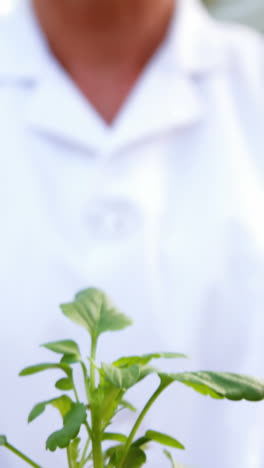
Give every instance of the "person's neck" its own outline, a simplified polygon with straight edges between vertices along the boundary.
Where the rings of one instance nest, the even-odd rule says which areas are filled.
[[[107,121],[111,122],[126,96],[146,64],[164,38],[174,9],[175,0],[37,0],[33,0],[35,11],[41,26],[48,40],[51,50],[82,91],[92,102]],[[103,74],[108,76],[112,86],[112,93],[114,93],[113,78],[120,90],[111,108],[104,112],[101,103],[97,104],[96,92],[100,93],[100,89],[94,90],[93,80],[101,81]]]

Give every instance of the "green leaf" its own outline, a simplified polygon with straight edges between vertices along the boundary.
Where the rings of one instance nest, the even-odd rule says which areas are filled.
[[[137,447],[141,447],[144,446],[150,442],[151,440],[145,436],[141,437],[134,441],[132,445]]]
[[[64,448],[68,447],[71,441],[76,438],[79,433],[81,426],[86,420],[86,408],[84,404],[80,403],[74,403],[70,411],[66,415],[63,420],[63,427],[61,430],[57,431],[50,435],[46,443],[46,448],[52,452],[59,448]]]
[[[176,463],[172,456],[172,455],[168,450],[164,449],[164,453],[171,463],[171,468],[187,468],[187,466],[185,465],[180,464]]]
[[[146,456],[143,450],[136,446],[132,445],[130,448],[128,453],[123,463],[122,464],[122,468],[139,468],[146,463]],[[109,448],[106,452],[106,458],[110,457],[110,466],[117,467],[120,462],[123,456],[124,452],[124,445],[119,445],[114,447]]]
[[[0,446],[5,446],[7,444],[7,440],[6,436],[2,435],[0,435]]]
[[[71,365],[80,362],[80,357],[76,355],[70,354],[64,354],[61,359],[59,363]]]
[[[48,403],[49,402],[43,402],[36,404],[31,411],[28,417],[28,423],[32,422],[34,420],[44,412]]]
[[[69,365],[60,363],[61,364],[51,363],[43,363],[24,368],[19,374],[19,376],[26,376],[31,375],[52,369],[60,369],[65,372],[68,377],[70,377],[72,373],[72,371]]]
[[[79,325],[87,329],[91,336],[97,339],[103,332],[121,330],[132,324],[131,320],[127,317],[119,312],[112,304],[107,296],[100,290],[94,288],[90,288],[79,292],[75,297],[75,300],[71,303],[61,305],[61,309],[66,316]]]
[[[92,407],[94,411],[97,415],[99,420],[101,420],[102,428],[103,430],[110,424],[112,419],[116,413],[121,400],[123,399],[124,391],[119,389],[110,382],[106,381],[102,381],[97,389],[95,389],[91,396],[90,401]]]
[[[177,466],[173,458],[171,453],[167,450],[165,448],[164,453],[169,460],[170,460],[171,464],[171,468],[177,468]]]
[[[78,357],[80,360],[80,351],[78,346],[77,343],[71,340],[62,340],[64,341],[49,342],[51,343],[44,344],[41,346],[56,353],[61,354],[72,355]]]
[[[56,388],[63,391],[68,391],[73,389],[73,384],[71,379],[67,378],[63,378],[63,379],[58,380],[55,385]]]
[[[103,435],[103,440],[107,440],[116,441],[122,443],[126,443],[127,439],[127,437],[125,435],[118,433],[105,432]]]
[[[119,359],[112,364],[116,366],[117,367],[128,367],[132,365],[139,364],[144,365],[148,364],[151,360],[156,359],[162,359],[160,358],[168,359],[183,358],[187,358],[187,356],[183,354],[175,353],[153,353],[151,354],[147,354],[139,356],[133,356],[123,357]]]
[[[62,417],[63,417],[69,412],[73,405],[73,403],[71,399],[66,395],[65,395],[60,396],[60,397],[39,403],[33,407],[28,417],[28,422],[30,423],[43,413],[48,405],[50,405],[58,409]]]
[[[140,366],[140,376],[139,381],[143,380],[144,379],[151,374],[154,373],[158,374],[159,370],[151,366],[147,366],[142,365],[144,366]]]
[[[140,376],[140,367],[137,365],[131,366],[127,368],[118,368],[110,364],[103,364],[102,366],[106,379],[116,387],[120,389],[127,389],[131,387],[136,384],[139,380]]]
[[[127,409],[131,411],[132,412],[137,412],[137,410],[130,402],[126,400],[122,400],[120,403],[119,408],[122,409]]]
[[[116,367],[111,364],[102,364],[102,370],[106,379],[116,387],[120,389],[126,390],[133,386],[140,381],[146,377],[151,373],[156,372],[156,369],[148,366],[137,365],[133,365],[129,367],[121,368]]]
[[[185,448],[179,441],[167,435],[156,431],[150,430],[148,430],[145,435],[146,438],[163,445],[175,448],[184,450]]]
[[[192,388],[196,391],[204,395],[208,395],[214,398],[225,398],[229,400],[238,401],[244,399],[250,401],[259,401],[264,399],[264,381],[255,379],[251,377],[229,373],[222,373],[202,371],[203,372],[190,372],[175,374],[160,374],[161,384],[165,387],[176,381],[183,383],[183,384]]]
[[[128,453],[123,465],[123,468],[139,468],[145,464],[147,460],[146,455],[143,450],[142,451],[139,447],[133,446],[131,446]]]
[[[117,445],[107,449],[104,454],[105,461],[106,460],[110,458],[110,465],[112,468],[112,466],[116,467],[116,466],[120,461],[124,453],[124,445]]]
[[[55,408],[59,410],[60,413],[63,418],[67,415],[74,406],[74,404],[72,400],[66,395],[63,395],[59,397],[51,400],[50,399],[50,404]]]

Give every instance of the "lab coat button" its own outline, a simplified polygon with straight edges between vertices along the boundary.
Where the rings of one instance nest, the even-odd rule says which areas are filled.
[[[90,231],[93,237],[95,236],[99,239],[103,239],[107,238],[112,240],[119,239],[133,235],[137,230],[140,224],[141,214],[139,209],[133,202],[125,200],[116,199],[114,200],[100,200],[92,203],[88,215],[88,222]]]

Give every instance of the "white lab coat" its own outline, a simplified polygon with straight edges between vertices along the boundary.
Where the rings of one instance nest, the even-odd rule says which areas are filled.
[[[86,334],[67,321],[59,311],[58,304],[72,299],[75,292],[90,285],[104,288],[122,310],[135,319],[135,326],[116,336],[107,335],[101,341],[99,358],[108,361],[122,354],[165,350],[184,352],[192,356],[191,362],[168,363],[169,370],[194,369],[226,370],[263,376],[264,286],[263,163],[263,44],[261,38],[247,30],[214,23],[197,3],[183,1],[162,47],[152,59],[112,128],[107,128],[91,106],[80,94],[53,58],[26,3],[19,7],[18,12],[0,25],[0,211],[1,215],[0,270],[0,356],[1,364],[0,433],[5,433],[12,442],[45,467],[64,467],[65,453],[44,454],[43,439],[61,423],[51,410],[27,427],[26,418],[33,404],[58,394],[52,383],[46,384],[47,374],[23,379],[17,377],[19,370],[28,364],[52,360],[53,356],[37,346],[41,343],[71,337],[80,341],[86,353],[88,342]],[[186,453],[175,453],[176,459],[194,468],[264,468],[263,405],[212,401],[178,385],[169,389],[151,413],[143,428],[162,429],[181,440],[187,447]],[[157,383],[150,377],[146,387],[141,385],[132,392],[131,398],[141,407],[142,399]],[[0,468],[22,468],[22,463],[11,454],[0,450]],[[167,467],[166,460],[150,450],[148,467],[155,468]],[[128,415],[124,415],[118,423],[126,428]]]

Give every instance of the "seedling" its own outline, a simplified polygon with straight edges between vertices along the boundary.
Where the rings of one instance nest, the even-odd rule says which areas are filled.
[[[62,418],[62,427],[47,438],[46,449],[52,452],[61,449],[66,450],[67,460],[64,465],[70,468],[139,468],[146,464],[147,456],[147,447],[153,443],[166,447],[163,452],[172,468],[177,466],[167,447],[184,450],[183,444],[171,436],[152,429],[147,431],[144,436],[138,437],[138,431],[143,420],[151,407],[166,388],[176,382],[182,383],[203,395],[218,399],[259,401],[264,399],[264,382],[251,377],[227,373],[205,372],[190,372],[169,374],[161,371],[150,365],[151,361],[162,358],[170,359],[185,358],[184,354],[174,353],[156,353],[137,356],[123,357],[111,363],[103,363],[100,367],[96,362],[96,351],[99,337],[105,332],[121,330],[132,324],[131,320],[116,309],[102,291],[91,288],[79,292],[72,303],[64,304],[60,307],[65,316],[86,329],[90,336],[91,347],[88,362],[84,360],[76,342],[69,340],[53,342],[43,345],[47,349],[61,356],[59,362],[38,364],[25,368],[19,373],[22,377],[57,368],[65,375],[55,383],[55,387],[63,392],[61,396],[39,403],[30,412],[27,422],[32,422],[43,413],[49,404],[58,410]],[[159,384],[139,414],[133,426],[128,434],[112,433],[109,428],[118,411],[125,410],[136,411],[125,398],[126,392],[132,387],[153,373],[159,376]],[[5,436],[0,436],[0,444],[11,451],[29,465],[38,468],[42,467],[10,444]],[[74,375],[74,366],[81,366],[86,396],[86,402],[80,401]],[[85,440],[81,440],[80,433],[82,426],[85,430]],[[104,441],[109,441],[106,449]]]

